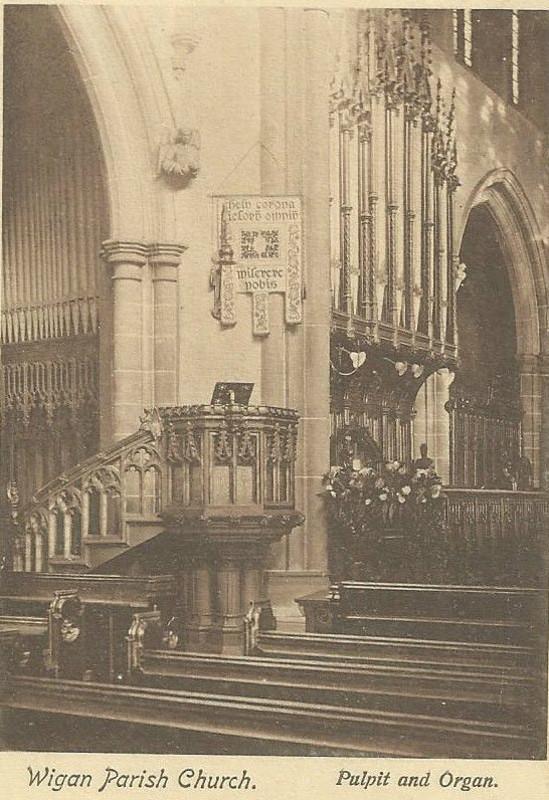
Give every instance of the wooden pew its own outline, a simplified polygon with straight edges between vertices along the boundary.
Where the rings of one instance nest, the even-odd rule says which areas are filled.
[[[123,576],[83,574],[3,572],[0,584],[0,601],[9,606],[21,607],[25,604],[44,605],[49,603],[55,591],[68,590],[75,591],[84,605],[126,608],[148,610],[155,606],[161,609],[172,604],[175,591],[175,578],[171,575],[162,575],[131,577]]]
[[[463,642],[489,643],[511,645],[527,645],[535,642],[538,632],[544,628],[547,604],[546,593],[540,590],[511,587],[433,585],[413,584],[387,584],[366,582],[342,581],[333,588],[332,595],[335,611],[334,632],[359,635],[405,637]]]
[[[0,628],[11,628],[18,634],[12,648],[10,667],[34,674],[45,674],[45,665],[44,658],[47,651],[48,641],[48,618],[10,615],[0,615]]]
[[[11,652],[10,668],[12,672],[42,676],[47,675],[68,678],[82,678],[84,671],[84,636],[82,630],[82,606],[76,593],[69,590],[55,592],[49,604],[46,616],[37,617],[10,615],[0,615],[0,627],[11,627],[18,633]]]
[[[2,574],[0,585],[0,601],[5,615],[23,617],[32,614],[46,614],[55,592],[72,592],[77,594],[83,609],[83,628],[89,645],[86,650],[85,668],[88,677],[99,680],[113,681],[123,679],[127,669],[126,638],[134,612],[150,612],[156,607],[167,620],[171,617],[175,599],[175,578],[170,575],[141,576],[135,577],[83,574],[68,574],[7,572]]]

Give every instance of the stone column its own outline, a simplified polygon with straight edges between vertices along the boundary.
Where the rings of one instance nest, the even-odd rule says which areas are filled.
[[[285,162],[286,158],[286,82],[281,78],[286,66],[286,8],[266,8],[261,10],[261,88],[262,96],[261,119],[261,191],[268,196],[287,193]],[[286,406],[286,335],[283,296],[272,292],[268,298],[270,333],[262,341],[261,399],[266,405]]]
[[[302,484],[305,499],[304,558],[306,570],[321,573],[327,570],[327,548],[326,523],[323,500],[319,496],[322,476],[330,466],[330,396],[329,365],[331,310],[329,177],[329,131],[328,98],[331,67],[329,16],[327,10],[304,9],[306,40],[306,98],[305,139],[307,143],[304,176],[305,220],[305,250],[307,257],[305,269],[306,301],[305,305],[303,366],[305,367],[304,410],[300,424],[303,439],[302,462],[297,464],[297,481]]]
[[[298,410],[300,418],[296,471],[296,507],[306,515],[305,525],[291,534],[275,570],[270,570],[268,590],[280,628],[295,628],[304,625],[294,598],[327,586],[327,537],[324,505],[320,493],[322,476],[329,467],[330,418],[329,351],[331,312],[330,266],[329,153],[329,125],[328,102],[331,65],[329,14],[319,9],[284,9],[286,21],[285,52],[286,82],[285,166],[285,191],[302,195],[304,211],[304,277],[305,295],[302,324],[286,331],[285,354],[286,405]],[[276,376],[281,387],[284,378]]]
[[[217,572],[217,587],[219,607],[221,622],[221,653],[231,655],[241,655],[243,651],[244,629],[244,617],[246,610],[243,606],[241,576],[241,570],[242,556],[237,553],[224,552],[220,554]]]
[[[181,576],[183,597],[181,599],[181,608],[182,618],[185,634],[185,646],[189,651],[200,652],[216,652],[220,650],[219,634],[215,618],[216,610],[213,603],[213,568],[199,559],[183,571]]]
[[[542,400],[546,400],[542,396],[543,379],[540,375],[540,358],[535,355],[520,355],[519,359],[520,367],[520,390],[522,447],[523,455],[529,459],[532,465],[534,486],[539,486],[541,469],[540,455],[540,442],[542,431]]]
[[[252,605],[260,608],[260,630],[272,630],[276,628],[277,624],[269,597],[268,597],[264,571],[264,566],[267,560],[268,546],[258,546],[251,548],[242,565],[242,604],[243,614],[247,613]]]
[[[540,358],[540,371],[539,376],[541,392],[541,425],[540,448],[540,486],[549,490],[549,486],[548,477],[544,477],[546,472],[549,472],[546,468],[549,464],[549,354],[545,353]]]
[[[177,405],[177,371],[178,359],[177,355],[178,337],[178,269],[182,255],[186,248],[182,245],[174,244],[156,244],[149,247],[149,262],[152,272],[153,294],[153,343],[154,365],[154,405]]]
[[[300,187],[289,187],[287,180],[287,81],[280,78],[287,70],[287,22],[288,8],[266,8],[260,10],[261,30],[261,141],[261,192],[266,195],[278,195],[293,192],[300,193]],[[263,338],[261,360],[261,401],[268,405],[285,407],[289,405],[287,393],[287,331],[284,319],[284,297],[272,292],[268,297],[270,334]],[[273,544],[273,563],[280,569],[286,569],[288,542],[284,537],[280,542]]]
[[[143,306],[142,269],[147,261],[147,247],[141,243],[106,241],[102,247],[102,256],[112,269],[113,337],[112,398],[113,418],[113,438],[118,440],[134,432],[139,424],[139,418],[143,411]]]

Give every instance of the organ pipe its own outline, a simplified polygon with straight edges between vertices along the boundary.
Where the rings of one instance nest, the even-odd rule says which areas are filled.
[[[386,213],[385,168],[386,159],[385,136],[385,99],[382,95],[374,99],[372,114],[372,128],[375,141],[374,148],[373,167],[375,176],[374,181],[378,195],[377,206],[379,219],[377,220],[376,233],[376,262],[377,266],[376,275],[376,283],[377,289],[376,296],[378,321],[382,320],[385,291],[387,280],[386,227],[385,223]]]
[[[410,232],[410,248],[409,259],[411,304],[410,315],[410,328],[416,332],[419,321],[421,298],[421,214],[422,202],[421,191],[422,187],[421,172],[421,131],[418,124],[415,120],[409,124],[409,150],[410,154],[409,179],[409,192],[410,204],[409,208]]]
[[[447,300],[448,284],[447,239],[447,187],[445,182],[439,187],[438,244],[439,244],[437,269],[439,296],[438,302],[439,308],[439,328],[440,340],[444,346],[446,341],[447,319],[448,304]]]
[[[29,119],[20,120],[21,136],[10,136],[4,161],[3,254],[4,258],[3,301],[0,330],[2,343],[15,343],[97,332],[96,306],[99,265],[97,255],[99,246],[106,234],[106,214],[100,157],[89,116],[81,98],[63,106],[64,122],[46,129]]]
[[[395,258],[394,266],[395,272],[394,277],[395,281],[393,323],[396,336],[401,322],[401,313],[405,303],[404,254],[405,243],[404,238],[404,224],[403,209],[405,186],[404,175],[406,168],[406,159],[404,147],[404,132],[405,118],[404,107],[401,103],[393,110],[393,131],[394,141],[393,174],[394,236]]]
[[[359,128],[357,165],[358,171],[357,181],[358,213],[359,226],[358,239],[359,283],[358,292],[359,296],[358,303],[358,313],[370,320],[369,295],[369,284],[370,276],[367,261],[368,237],[368,192],[367,187],[368,133],[363,123]]]
[[[335,231],[333,270],[338,310],[348,315],[352,327],[352,314],[371,324],[374,341],[391,336],[394,345],[399,345],[402,329],[411,332],[413,345],[443,354],[455,341],[455,295],[453,241],[453,191],[457,185],[454,123],[455,93],[446,113],[444,103],[446,91],[439,80],[434,101],[431,95],[430,41],[425,25],[419,31],[406,12],[366,12],[359,15],[356,62],[351,61],[350,48],[339,62],[331,96],[331,114],[340,123],[334,127],[331,151],[334,162],[331,196],[339,198],[339,215],[331,221]],[[351,274],[358,249],[358,282]]]

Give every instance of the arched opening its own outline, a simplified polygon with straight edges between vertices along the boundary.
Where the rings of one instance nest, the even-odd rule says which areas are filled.
[[[543,256],[539,251],[540,238],[533,214],[519,184],[510,171],[502,169],[488,175],[477,187],[468,205],[460,248],[460,274],[465,270],[466,278],[457,291],[456,304],[460,365],[453,382],[444,379],[441,387],[438,373],[429,377],[418,392],[415,402],[414,450],[425,440],[442,476],[447,462],[449,485],[476,488],[530,488],[539,484],[542,458],[540,450],[541,389],[538,358],[541,351],[540,316],[547,304]],[[448,432],[447,453],[442,444],[446,428]]]
[[[457,295],[457,319],[460,347],[461,366],[450,393],[450,411],[452,438],[451,481],[455,486],[513,488],[505,472],[509,463],[517,465],[521,454],[520,389],[515,309],[509,274],[508,256],[503,249],[500,231],[488,204],[482,202],[471,210],[463,236],[460,256],[467,269],[467,276]]]
[[[9,6],[4,9],[3,290],[2,325],[3,415],[3,482],[16,481],[21,501],[25,502],[39,486],[97,450],[99,439],[100,382],[99,377],[99,333],[104,321],[105,277],[99,258],[99,247],[110,231],[103,156],[94,115],[75,61],[54,13],[46,6]]]

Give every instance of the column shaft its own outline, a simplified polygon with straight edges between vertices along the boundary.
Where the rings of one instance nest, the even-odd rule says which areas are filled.
[[[113,316],[113,369],[112,382],[113,434],[115,439],[120,439],[134,432],[138,426],[143,407],[143,314],[142,269],[146,262],[147,250],[143,244],[114,242],[104,242],[102,253],[104,258],[112,266]]]
[[[329,467],[330,410],[329,358],[331,311],[330,255],[329,162],[329,117],[327,101],[330,76],[329,17],[326,11],[307,8],[304,12],[306,24],[306,67],[305,82],[307,102],[305,125],[306,148],[303,192],[305,201],[305,251],[307,255],[305,274],[307,293],[303,330],[304,346],[301,365],[304,376],[304,409],[301,423],[302,445],[296,466],[297,482],[304,499],[303,511],[306,517],[304,532],[304,568],[309,571],[325,572],[327,568],[327,541],[325,512],[323,500],[319,495],[322,476]]]
[[[151,246],[149,263],[152,269],[153,295],[154,362],[154,401],[156,405],[177,405],[178,368],[178,293],[177,289],[178,271],[181,256],[185,249],[180,245],[159,244]]]

